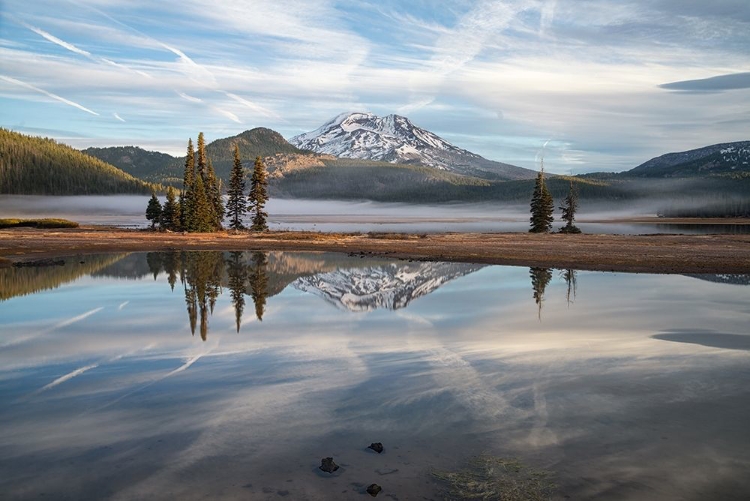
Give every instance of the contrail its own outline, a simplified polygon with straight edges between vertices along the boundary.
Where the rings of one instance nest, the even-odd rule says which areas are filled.
[[[54,331],[85,319],[92,315],[93,315],[104,309],[104,307],[98,307],[100,308],[93,309],[82,314],[60,322],[46,329],[41,330],[34,334],[20,339],[16,339],[0,345],[1,348],[19,344]],[[0,78],[4,78],[1,75]]]
[[[96,56],[87,51],[82,49],[51,34],[42,29],[31,25],[12,16],[11,16],[17,23],[38,34],[47,40],[77,54],[81,55],[97,63],[103,62],[112,66],[128,71],[137,73],[148,78],[153,79],[152,76],[142,71],[133,69],[127,66],[103,57]]]
[[[73,371],[56,379],[50,383],[39,389],[35,391],[32,395],[35,395],[52,388],[73,378],[99,366],[98,363],[79,368]]]
[[[21,81],[7,76],[0,75],[0,79],[4,80],[11,83],[28,88],[42,94],[46,95],[51,98],[59,101],[96,116],[100,114],[79,104],[55,94]]]
[[[218,344],[205,351],[187,360],[180,366],[166,374],[160,376],[138,387],[131,390],[111,401],[93,410],[95,412],[100,411],[113,405],[133,394],[149,387],[163,380],[186,370],[201,358],[206,355],[210,354],[218,345]],[[84,412],[85,415],[88,412]]]
[[[245,99],[235,94],[229,92],[223,91],[223,94],[230,98],[247,107],[267,117],[272,118],[281,119],[278,115],[271,111],[263,107]]]
[[[15,20],[20,24],[30,30],[38,34],[49,41],[58,45],[70,51],[89,58],[91,59],[95,59],[92,54],[70,43],[64,41],[41,29],[28,24],[20,20]]]

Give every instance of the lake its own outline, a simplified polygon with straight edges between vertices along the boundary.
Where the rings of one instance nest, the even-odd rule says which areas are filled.
[[[294,230],[332,232],[398,232],[421,233],[458,232],[526,232],[529,228],[529,205],[513,205],[486,203],[448,203],[440,205],[403,204],[366,201],[335,201],[278,199],[272,198],[267,205],[270,230]],[[67,218],[83,224],[106,225],[135,228],[145,228],[150,224],[145,218],[145,209],[150,197],[133,195],[87,196],[41,196],[3,195],[0,199],[0,218],[13,217],[37,218],[44,217]],[[632,234],[680,233],[689,234],[723,233],[738,234],[750,234],[750,224],[658,224],[621,222],[616,220],[631,217],[654,216],[656,212],[647,208],[622,210],[595,210],[584,204],[579,211],[577,224],[585,233]],[[558,212],[553,228],[557,231],[562,225]]]
[[[750,277],[745,275],[648,275],[362,258],[326,253],[172,252],[67,257],[63,266],[0,269],[0,491],[3,499],[370,499],[365,489],[374,483],[382,487],[379,499],[470,499],[479,484],[485,493],[522,492],[516,499],[749,499],[750,491]],[[331,474],[320,471],[321,459],[331,457],[340,468]],[[385,447],[380,455],[367,447],[377,441]]]

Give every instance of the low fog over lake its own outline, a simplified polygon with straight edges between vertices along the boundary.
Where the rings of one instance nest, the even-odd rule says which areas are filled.
[[[331,201],[272,198],[267,205],[270,230],[299,230],[341,232],[404,232],[423,233],[446,232],[522,232],[528,230],[529,210],[527,204],[518,205],[449,203],[438,205],[387,203],[368,201]],[[84,224],[101,224],[121,227],[144,228],[148,225],[145,212],[149,197],[136,195],[96,196],[23,196],[5,195],[0,200],[0,217],[62,217]],[[618,222],[619,219],[655,216],[655,211],[651,206],[625,210],[588,210],[583,206],[578,224],[585,233],[609,233],[632,234],[655,233],[743,233],[748,231],[748,225],[676,225]],[[562,226],[558,210],[553,228],[557,229]]]

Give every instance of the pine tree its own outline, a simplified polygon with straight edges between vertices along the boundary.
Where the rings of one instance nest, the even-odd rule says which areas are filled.
[[[537,176],[530,206],[531,217],[530,218],[531,227],[529,231],[533,233],[548,233],[551,229],[553,220],[554,202],[552,196],[547,187],[544,178],[543,165],[542,168]]]
[[[181,226],[180,215],[181,212],[179,203],[176,198],[174,189],[170,186],[167,190],[167,198],[162,210],[161,219],[161,228],[172,231],[179,231]]]
[[[578,200],[576,191],[573,184],[572,179],[570,182],[570,188],[568,194],[565,198],[562,205],[559,207],[562,212],[562,220],[567,223],[560,230],[561,233],[581,233],[581,231],[578,227],[574,225],[575,214],[578,208]]]
[[[211,160],[207,160],[206,174],[204,180],[204,184],[209,202],[211,205],[211,217],[214,231],[218,231],[222,229],[222,222],[224,218],[224,206],[222,196],[222,182],[216,175]]]
[[[258,156],[255,161],[253,173],[251,179],[251,186],[248,203],[250,211],[253,216],[251,230],[254,231],[264,231],[268,230],[267,221],[268,214],[264,210],[264,206],[268,199],[267,190],[267,180],[265,167],[260,156]]]
[[[146,212],[146,216],[147,220],[151,221],[151,228],[152,230],[156,228],[156,224],[160,222],[161,218],[162,210],[161,204],[153,191],[151,198],[149,201]]]
[[[236,231],[244,228],[242,221],[243,216],[247,213],[247,203],[245,199],[244,191],[246,186],[244,169],[241,162],[239,148],[235,143],[234,154],[234,162],[231,174],[228,191],[228,198],[226,212],[226,216],[231,219],[229,224],[230,228]]]
[[[195,203],[195,183],[196,177],[195,156],[192,139],[189,139],[185,164],[183,183],[183,190],[180,201],[181,211],[181,226],[184,231],[194,231],[195,225],[194,217],[195,209],[194,207]]]
[[[201,131],[198,136],[197,145],[197,173],[205,178],[205,173],[207,166],[207,160],[206,156],[204,135]]]
[[[211,232],[214,230],[213,207],[207,196],[202,177],[198,174],[195,181],[195,187],[193,197],[193,213],[191,217],[192,225],[191,231],[198,232]]]

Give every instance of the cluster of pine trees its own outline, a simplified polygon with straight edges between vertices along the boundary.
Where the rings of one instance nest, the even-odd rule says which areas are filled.
[[[183,180],[183,187],[178,199],[173,187],[167,189],[167,199],[163,207],[153,192],[146,211],[146,217],[152,224],[152,230],[158,225],[162,230],[196,232],[212,232],[221,230],[224,218],[228,216],[230,228],[237,231],[244,229],[243,218],[249,211],[252,216],[252,231],[267,231],[267,213],[263,210],[268,199],[266,169],[260,157],[256,158],[252,176],[250,192],[246,199],[245,190],[245,172],[241,161],[238,144],[234,148],[234,162],[227,191],[228,197],[226,208],[222,197],[222,183],[215,173],[211,160],[207,157],[203,132],[198,134],[197,153],[194,149],[192,139],[189,138]]]
[[[543,166],[537,176],[530,205],[530,228],[529,232],[536,233],[549,233],[552,228],[554,205],[554,201],[545,181]],[[572,180],[571,179],[569,191],[560,207],[562,214],[562,219],[566,224],[560,230],[561,233],[581,233],[581,231],[574,223],[575,217],[578,207],[578,197]]]

